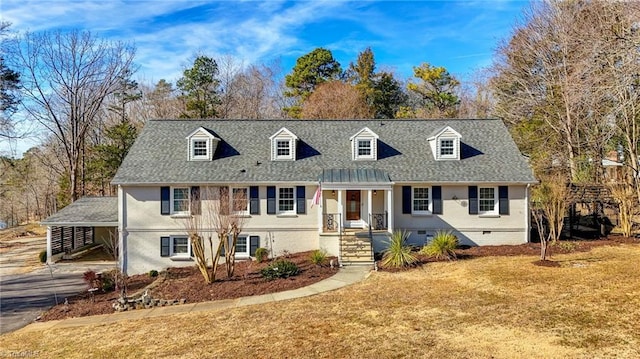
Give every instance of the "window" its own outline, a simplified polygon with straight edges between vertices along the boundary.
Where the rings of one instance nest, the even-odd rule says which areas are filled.
[[[201,139],[195,140],[196,139],[192,140],[192,158],[196,159],[203,158],[205,159],[208,158],[208,141],[206,140],[199,140]]]
[[[418,186],[413,189],[413,196],[412,201],[413,205],[412,209],[412,213],[425,214],[431,213],[430,190],[430,188],[426,187],[419,188]]]
[[[454,149],[454,139],[441,139],[440,142],[440,156],[443,157],[454,157],[455,152]]]
[[[484,188],[482,187],[478,189],[479,191],[479,195],[478,199],[479,211],[480,214],[497,214],[497,199],[496,197],[497,193],[496,188],[492,187],[486,187]]]
[[[242,188],[232,188],[232,205],[233,211],[239,214],[248,214],[248,188],[244,187]]]
[[[279,159],[291,159],[291,141],[287,139],[285,140],[276,140],[276,158]]]
[[[239,235],[236,244],[236,256],[240,255],[244,255],[249,256],[249,247],[248,238],[247,236]]]
[[[190,245],[188,237],[171,237],[171,248],[170,250],[171,256],[182,257],[190,257]]]
[[[189,209],[190,201],[189,197],[190,189],[189,187],[182,187],[178,188],[173,188],[171,194],[172,192],[172,214],[189,214]]]
[[[278,213],[295,213],[295,204],[294,187],[284,187],[278,189]]]
[[[358,157],[371,157],[372,150],[371,141],[372,140],[358,140]]]

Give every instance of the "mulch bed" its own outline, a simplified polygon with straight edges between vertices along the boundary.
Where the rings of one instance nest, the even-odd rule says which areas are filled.
[[[132,294],[145,288],[155,280],[161,281],[148,292],[152,298],[165,300],[186,299],[187,303],[236,298],[284,291],[304,287],[330,277],[338,271],[328,266],[319,267],[311,263],[309,259],[310,252],[290,254],[287,259],[299,265],[301,273],[293,277],[268,281],[260,276],[260,270],[271,262],[259,263],[248,261],[236,261],[235,276],[227,278],[224,265],[219,266],[215,284],[206,284],[196,266],[177,268],[170,268],[154,279],[145,274],[130,276],[128,280],[128,293]],[[85,292],[68,299],[69,305],[60,304],[53,307],[41,317],[42,321],[101,314],[113,313],[112,303],[118,298],[118,292],[98,293],[92,296]],[[480,257],[499,256],[540,255],[540,243],[527,243],[518,245],[482,246],[456,250],[457,259],[462,260]],[[600,246],[614,246],[626,243],[640,244],[638,238],[628,238],[612,235],[608,239],[561,241],[559,245],[549,246],[549,255],[554,255],[579,251],[584,252]],[[558,267],[559,263],[553,261],[552,256],[550,260],[532,262],[535,266]],[[419,266],[436,260],[419,254]],[[381,270],[392,271],[396,270],[380,268]]]
[[[145,274],[130,276],[128,280],[128,293],[132,294],[141,290],[156,280],[160,281],[148,291],[152,298],[165,300],[184,299],[189,303],[224,299],[228,299],[279,292],[304,287],[330,277],[336,273],[338,269],[327,266],[315,266],[309,259],[311,251],[288,255],[285,259],[297,264],[301,272],[293,277],[268,281],[261,276],[260,270],[272,262],[258,263],[254,261],[236,261],[234,274],[233,278],[227,278],[224,264],[219,265],[216,277],[216,281],[212,284],[205,283],[201,273],[195,266],[170,268],[154,279]],[[53,307],[40,318],[44,321],[100,314],[113,313],[112,303],[118,298],[119,294],[115,292],[94,294],[93,300],[87,292],[68,299],[69,305],[60,304]],[[333,258],[328,258],[327,263]]]

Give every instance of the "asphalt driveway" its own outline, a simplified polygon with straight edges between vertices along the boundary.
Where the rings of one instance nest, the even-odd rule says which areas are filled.
[[[40,314],[57,303],[63,303],[65,298],[78,293],[87,288],[82,279],[82,273],[89,269],[97,272],[113,268],[116,263],[106,261],[84,262],[80,261],[76,262],[57,263],[50,266],[46,266],[37,262],[38,254],[46,245],[46,239],[41,237],[2,240],[2,257],[0,261],[0,333],[2,334],[19,329],[34,321]]]

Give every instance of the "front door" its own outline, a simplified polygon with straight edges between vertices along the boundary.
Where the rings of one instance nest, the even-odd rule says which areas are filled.
[[[347,220],[352,221],[357,221],[361,219],[360,215],[360,211],[361,195],[360,191],[349,191],[348,189],[347,194],[346,217]]]

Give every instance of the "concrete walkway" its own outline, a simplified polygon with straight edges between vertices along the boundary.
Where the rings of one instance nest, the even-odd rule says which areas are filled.
[[[308,286],[292,290],[268,294],[231,299],[187,304],[164,307],[158,307],[108,314],[33,323],[17,331],[18,332],[40,331],[55,328],[67,328],[98,324],[104,324],[127,320],[164,316],[173,314],[219,310],[293,299],[310,296],[344,287],[366,279],[370,273],[370,266],[348,266],[340,269],[334,276]]]

